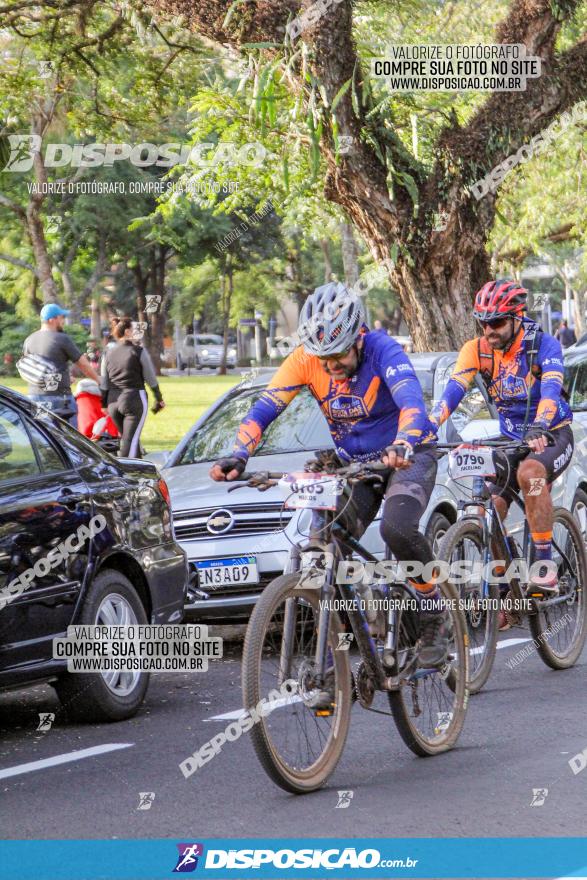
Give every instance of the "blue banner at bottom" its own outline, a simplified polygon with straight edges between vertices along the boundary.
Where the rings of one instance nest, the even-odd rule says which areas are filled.
[[[4,880],[161,880],[183,874],[219,880],[230,880],[235,877],[288,879],[294,877],[310,880],[314,878],[398,878],[446,880],[473,878],[587,878],[587,838],[515,838],[435,839],[415,838],[209,839],[185,838],[177,840],[36,840],[4,841],[0,843],[0,877]]]

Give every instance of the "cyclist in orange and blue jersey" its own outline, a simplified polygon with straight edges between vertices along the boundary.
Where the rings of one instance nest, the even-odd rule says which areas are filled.
[[[525,441],[531,448],[531,453],[521,461],[518,452],[496,455],[497,477],[491,489],[495,506],[502,520],[506,517],[514,493],[522,489],[537,561],[551,561],[553,511],[550,490],[552,482],[569,466],[573,452],[572,413],[563,391],[564,365],[560,343],[525,316],[527,291],[511,281],[489,281],[476,295],[473,311],[483,335],[465,343],[460,352],[451,378],[429,417],[440,426],[457,407],[478,372],[482,374],[489,394],[499,414],[501,432],[505,437]],[[543,579],[540,571],[540,589],[554,596],[558,591],[556,575],[550,566]],[[549,438],[555,442],[547,447]]]
[[[236,479],[244,470],[247,460],[260,442],[263,432],[304,387],[308,387],[321,408],[327,420],[339,460],[358,461],[381,458],[390,470],[381,486],[354,484],[350,501],[339,499],[339,520],[358,539],[378,513],[381,502],[385,498],[380,530],[384,540],[399,561],[415,560],[425,566],[433,562],[430,542],[419,531],[419,523],[434,487],[437,468],[435,427],[427,418],[422,390],[410,360],[396,341],[380,333],[367,330],[362,302],[341,284],[331,283],[318,288],[307,300],[300,318],[300,331],[306,339],[286,359],[240,425],[232,457],[217,461],[209,473],[214,480]],[[436,583],[414,577],[411,581],[419,595],[427,597],[426,611],[421,611],[421,646],[418,659],[421,666],[439,666],[445,661],[448,647],[449,620]]]

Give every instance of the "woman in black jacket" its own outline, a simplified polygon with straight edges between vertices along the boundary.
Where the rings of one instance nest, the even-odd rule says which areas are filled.
[[[129,317],[118,317],[111,320],[113,338],[117,341],[115,346],[108,347],[102,360],[101,375],[102,405],[106,407],[121,435],[120,457],[140,458],[140,436],[147,416],[148,402],[145,386],[145,382],[151,386],[156,402],[153,412],[157,412],[165,406],[151,359],[146,349],[133,343],[133,323]]]

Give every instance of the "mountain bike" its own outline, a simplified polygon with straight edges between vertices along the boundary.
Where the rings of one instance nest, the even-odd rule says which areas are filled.
[[[287,506],[311,510],[312,524],[307,540],[293,546],[286,572],[266,586],[251,615],[244,644],[242,682],[245,709],[251,713],[268,694],[288,681],[294,683],[294,695],[269,703],[270,711],[250,728],[257,757],[271,779],[288,792],[301,794],[319,789],[333,772],[342,753],[349,728],[352,703],[356,701],[366,709],[392,715],[404,743],[418,756],[436,755],[453,747],[462,729],[468,697],[468,661],[466,627],[462,613],[451,611],[452,632],[447,660],[441,669],[418,667],[420,633],[417,591],[406,581],[368,584],[366,589],[384,610],[382,627],[375,631],[368,605],[358,587],[337,576],[340,563],[358,557],[375,565],[378,561],[338,522],[337,503],[347,503],[354,484],[362,480],[384,483],[391,471],[380,460],[333,468],[327,473],[284,474],[268,472],[242,473],[240,482],[263,490],[282,481],[288,494]],[[391,713],[372,707],[377,691],[387,694]],[[352,673],[351,654],[360,661]],[[449,584],[445,594],[456,597]]]
[[[520,622],[526,614],[539,657],[553,670],[571,667],[581,655],[587,633],[587,606],[585,600],[585,586],[587,582],[587,559],[579,525],[570,512],[560,506],[554,509],[552,546],[559,584],[559,595],[549,599],[532,580],[533,588],[528,596],[528,576],[535,561],[533,546],[523,500],[519,493],[513,497],[525,518],[522,548],[506,532],[493,503],[486,480],[495,476],[494,450],[514,449],[520,454],[516,456],[521,461],[531,450],[527,444],[497,440],[474,443],[438,445],[440,450],[450,450],[459,475],[473,477],[471,499],[459,502],[459,519],[447,531],[439,546],[438,557],[454,570],[457,563],[478,563],[467,582],[460,585],[461,607],[465,614],[470,645],[469,688],[471,693],[479,692],[491,673],[497,649],[501,590],[496,577],[509,586],[504,605]],[[498,560],[503,570],[492,575],[490,564]]]

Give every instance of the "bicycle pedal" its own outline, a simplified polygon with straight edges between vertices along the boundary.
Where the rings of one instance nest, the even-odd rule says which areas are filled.
[[[330,708],[326,709],[327,708],[321,709],[316,709],[314,713],[316,717],[331,717],[334,713],[335,705],[333,704]]]

